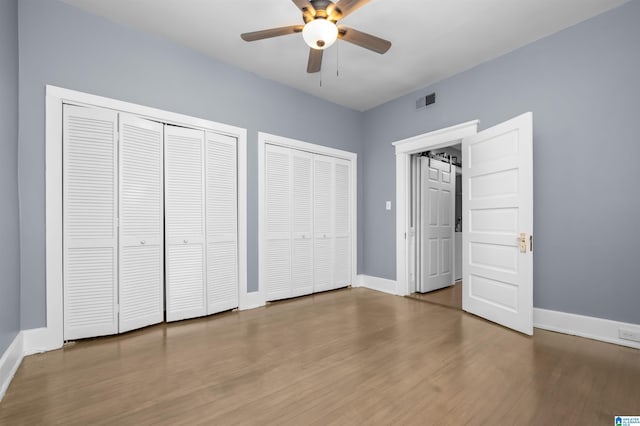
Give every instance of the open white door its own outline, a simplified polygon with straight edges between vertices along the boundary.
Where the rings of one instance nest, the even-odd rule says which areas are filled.
[[[425,157],[420,157],[420,208],[420,247],[418,251],[420,255],[420,271],[418,283],[418,292],[428,292],[443,288],[454,284],[453,264],[454,246],[455,177],[456,177],[455,167],[447,163]]]
[[[533,224],[532,131],[532,113],[527,113],[465,139],[462,143],[463,155],[463,310],[529,335],[533,335],[533,295],[532,286],[533,256],[530,249]]]

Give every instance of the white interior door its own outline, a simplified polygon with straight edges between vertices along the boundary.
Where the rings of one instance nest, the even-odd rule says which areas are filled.
[[[166,321],[173,321],[206,315],[205,262],[205,221],[204,142],[205,138],[204,131],[165,125],[165,217],[166,295]]]
[[[334,175],[333,184],[334,188],[333,192],[334,196],[333,208],[334,212],[334,247],[333,251],[334,263],[333,288],[338,288],[345,287],[351,284],[351,195],[351,172],[350,161],[336,158],[334,161]]]
[[[313,154],[297,150],[292,150],[292,155],[292,223],[293,227],[292,232],[293,237],[291,254],[292,258],[291,283],[291,298],[313,293],[313,178]]]
[[[119,273],[119,331],[124,332],[161,322],[164,318],[164,240],[163,171],[163,124],[121,113],[119,125],[120,133],[119,152],[120,196]]]
[[[454,239],[455,185],[455,166],[436,160],[425,157],[420,157],[420,189],[421,193],[420,202],[421,221],[420,232],[420,269],[419,292],[429,292],[454,284],[453,270],[454,266]]]
[[[532,285],[533,257],[529,246],[533,228],[532,208],[533,204],[532,153],[532,113],[527,113],[463,140],[463,310],[529,335],[533,334],[533,296]]]
[[[118,333],[117,296],[117,188],[117,129],[118,115],[115,111],[64,105],[63,112],[63,260],[64,340],[70,340]]]
[[[237,229],[237,142],[235,138],[211,132],[206,132],[206,185],[207,249],[207,315],[228,310],[238,307],[238,264]]]
[[[265,250],[262,261],[262,267],[265,284],[266,300],[271,301],[291,297],[291,272],[292,266],[291,241],[292,219],[291,221],[292,205],[291,197],[292,173],[291,149],[273,145],[266,145],[265,150],[265,235]]]
[[[333,231],[335,214],[334,213],[334,158],[326,156],[314,154],[314,251],[314,292],[324,291],[334,289],[334,240]]]

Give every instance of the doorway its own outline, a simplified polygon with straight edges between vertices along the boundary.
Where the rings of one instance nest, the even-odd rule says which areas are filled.
[[[472,121],[393,143],[396,153],[396,261],[397,291],[399,295],[409,296],[417,291],[416,262],[415,252],[416,234],[411,228],[411,155],[447,147],[461,143],[463,152],[462,191],[462,310],[528,335],[533,333],[533,114],[528,112],[478,132],[478,121]]]
[[[411,246],[414,269],[412,272],[415,277],[415,292],[408,296],[414,299],[455,309],[462,310],[462,157],[461,143],[450,146],[412,154],[410,162],[411,171],[410,216],[411,234],[415,240]]]

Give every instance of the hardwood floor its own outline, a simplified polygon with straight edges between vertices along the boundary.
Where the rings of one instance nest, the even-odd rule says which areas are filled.
[[[0,425],[62,424],[66,425],[113,424],[417,424],[450,425],[465,424],[551,425],[560,424],[612,425],[615,414],[640,415],[640,351],[632,349],[536,329],[533,339],[456,310],[364,289],[347,289],[274,304],[259,309],[157,326],[119,336],[79,342],[60,350],[25,358],[0,407]]]
[[[407,297],[417,300],[428,302],[455,309],[462,310],[462,285],[460,281],[453,285],[439,290],[438,290],[427,293],[414,293]]]

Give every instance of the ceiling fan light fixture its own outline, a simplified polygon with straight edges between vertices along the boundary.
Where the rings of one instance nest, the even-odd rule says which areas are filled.
[[[322,18],[316,18],[305,25],[302,32],[303,37],[307,45],[314,49],[323,50],[334,44],[338,36],[338,27],[332,22]]]

